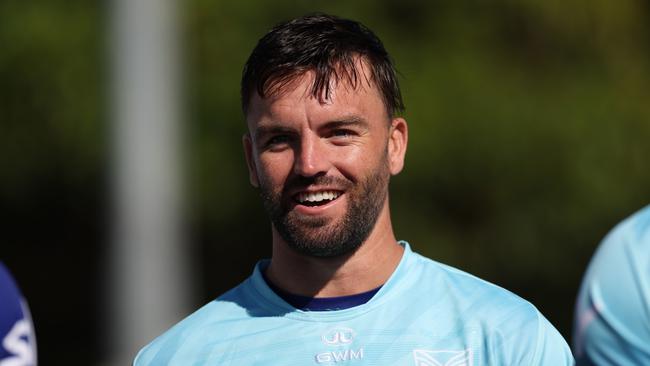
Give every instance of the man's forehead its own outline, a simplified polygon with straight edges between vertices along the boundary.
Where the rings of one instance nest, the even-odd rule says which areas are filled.
[[[314,69],[290,73],[269,78],[264,84],[261,96],[256,88],[252,88],[246,112],[246,119],[251,113],[253,108],[263,106],[270,106],[292,94],[292,99],[313,99],[324,105],[331,104],[338,95],[349,93],[366,93],[375,94],[384,103],[381,92],[372,75],[372,69],[365,58],[358,56],[350,63],[341,63],[327,72],[318,72]]]
[[[333,75],[328,79],[329,88],[316,89],[316,72],[311,70],[295,75],[290,79],[284,81],[264,95],[260,95],[257,91],[253,90],[245,116],[250,128],[252,123],[258,122],[264,117],[272,117],[278,114],[297,112],[298,103],[310,103],[321,106],[325,110],[335,111],[338,107],[350,109],[349,113],[365,104],[371,103],[375,109],[385,110],[385,105],[378,88],[371,78],[367,67],[362,67],[360,62],[358,75],[355,81],[341,75]]]

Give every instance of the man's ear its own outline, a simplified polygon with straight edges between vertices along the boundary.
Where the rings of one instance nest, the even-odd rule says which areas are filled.
[[[392,175],[396,175],[403,169],[408,140],[408,127],[405,119],[398,117],[392,119],[390,129],[389,128],[388,151],[389,167]]]
[[[242,138],[243,145],[245,157],[249,173],[249,178],[251,185],[257,188],[259,187],[259,182],[255,163],[253,151],[253,143],[249,133],[245,133]]]

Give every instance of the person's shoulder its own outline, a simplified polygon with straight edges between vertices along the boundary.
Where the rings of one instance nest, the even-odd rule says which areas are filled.
[[[598,286],[598,294],[591,292],[595,295],[607,295],[608,291],[618,292],[623,290],[633,292],[645,287],[639,287],[639,281],[646,282],[646,274],[650,268],[650,206],[646,206],[618,224],[608,233],[598,246],[590,263],[583,282],[586,290],[591,286]],[[614,269],[617,274],[616,279],[611,276]]]
[[[137,366],[148,365],[166,364],[179,356],[178,352],[182,349],[190,349],[195,346],[199,347],[206,342],[205,337],[209,337],[212,341],[219,341],[219,338],[226,335],[222,332],[214,332],[214,329],[219,328],[221,324],[232,322],[251,317],[249,305],[251,296],[247,280],[206,304],[170,328],[141,349],[136,356],[133,364]]]
[[[650,316],[647,311],[650,301],[650,280],[647,275],[650,271],[650,206],[646,206],[619,223],[603,239],[594,254],[585,273],[576,304],[574,324],[574,349],[580,363],[589,358],[598,361],[603,354],[616,357],[623,363],[627,360],[634,364],[645,364],[650,362],[649,332],[647,326]]]
[[[446,294],[453,297],[462,303],[467,303],[467,306],[480,306],[482,316],[494,319],[496,315],[509,316],[514,312],[521,314],[532,319],[536,316],[537,310],[532,304],[519,296],[504,288],[460,269],[434,260],[415,253],[416,260],[420,263],[422,270],[420,278],[430,280],[422,282],[428,283],[433,288],[443,288]]]
[[[20,297],[20,292],[14,280],[9,271],[1,261],[0,263],[0,290],[2,293],[2,298],[7,302],[15,300],[17,301]]]
[[[35,363],[36,355],[36,343],[34,329],[27,304],[9,270],[0,261],[0,364],[4,365],[3,360],[8,364],[13,364],[12,361],[22,365],[30,365]]]
[[[638,271],[641,275],[645,270],[650,268],[650,241],[650,205],[635,213],[618,224],[609,232],[601,242],[594,254],[585,277],[585,281],[595,281],[600,278],[599,283],[606,279],[606,277],[610,277],[612,268],[616,268],[617,273],[621,271],[628,272]],[[616,282],[610,284],[617,286]]]
[[[417,274],[421,279],[418,286],[431,286],[424,291],[444,291],[443,303],[448,304],[447,313],[455,313],[468,329],[480,329],[480,333],[485,335],[484,344],[494,352],[488,352],[498,358],[491,363],[502,364],[560,365],[573,365],[573,359],[568,345],[562,336],[533,304],[508,290],[457,268],[433,260],[416,254],[421,272]]]
[[[631,219],[634,223],[633,228],[639,236],[647,237],[650,233],[650,204],[633,215]]]
[[[606,250],[610,247],[621,247],[625,246],[627,250],[646,253],[650,253],[650,246],[645,243],[650,242],[650,204],[624,220],[614,227],[603,240],[601,247],[606,249],[599,249],[599,251]]]

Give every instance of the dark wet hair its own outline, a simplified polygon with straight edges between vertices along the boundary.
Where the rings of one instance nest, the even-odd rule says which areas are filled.
[[[319,13],[301,17],[279,24],[259,40],[244,66],[241,84],[241,95],[242,109],[246,114],[253,91],[264,97],[279,92],[297,77],[308,71],[315,71],[315,76],[311,90],[312,95],[320,99],[329,99],[332,78],[336,81],[344,79],[354,88],[358,85],[360,78],[364,78],[363,71],[358,70],[355,62],[360,57],[370,69],[370,79],[379,89],[389,116],[393,116],[405,110],[394,66],[381,41],[371,30],[358,22],[324,14]]]

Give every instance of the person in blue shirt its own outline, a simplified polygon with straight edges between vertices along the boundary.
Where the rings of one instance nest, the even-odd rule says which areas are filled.
[[[408,243],[396,240],[391,223],[388,188],[390,177],[402,171],[408,138],[407,122],[400,116],[403,104],[393,65],[381,42],[370,30],[358,22],[316,13],[277,25],[257,43],[244,68],[241,89],[242,105],[249,132],[242,138],[251,184],[258,188],[272,225],[272,258],[258,262],[250,278],[177,324],[140,351],[134,365],[330,365],[342,363],[353,365],[437,365],[460,366],[495,365],[573,365],[573,358],[563,337],[530,303],[505,290],[463,272],[413,253]]]
[[[650,365],[650,205],[620,223],[605,237],[595,253],[585,274],[577,300],[574,326],[573,347],[578,365],[619,366]]]
[[[35,337],[32,323],[26,303],[21,294],[17,286],[9,272],[2,262],[0,262],[0,366],[35,366],[37,357]]]

